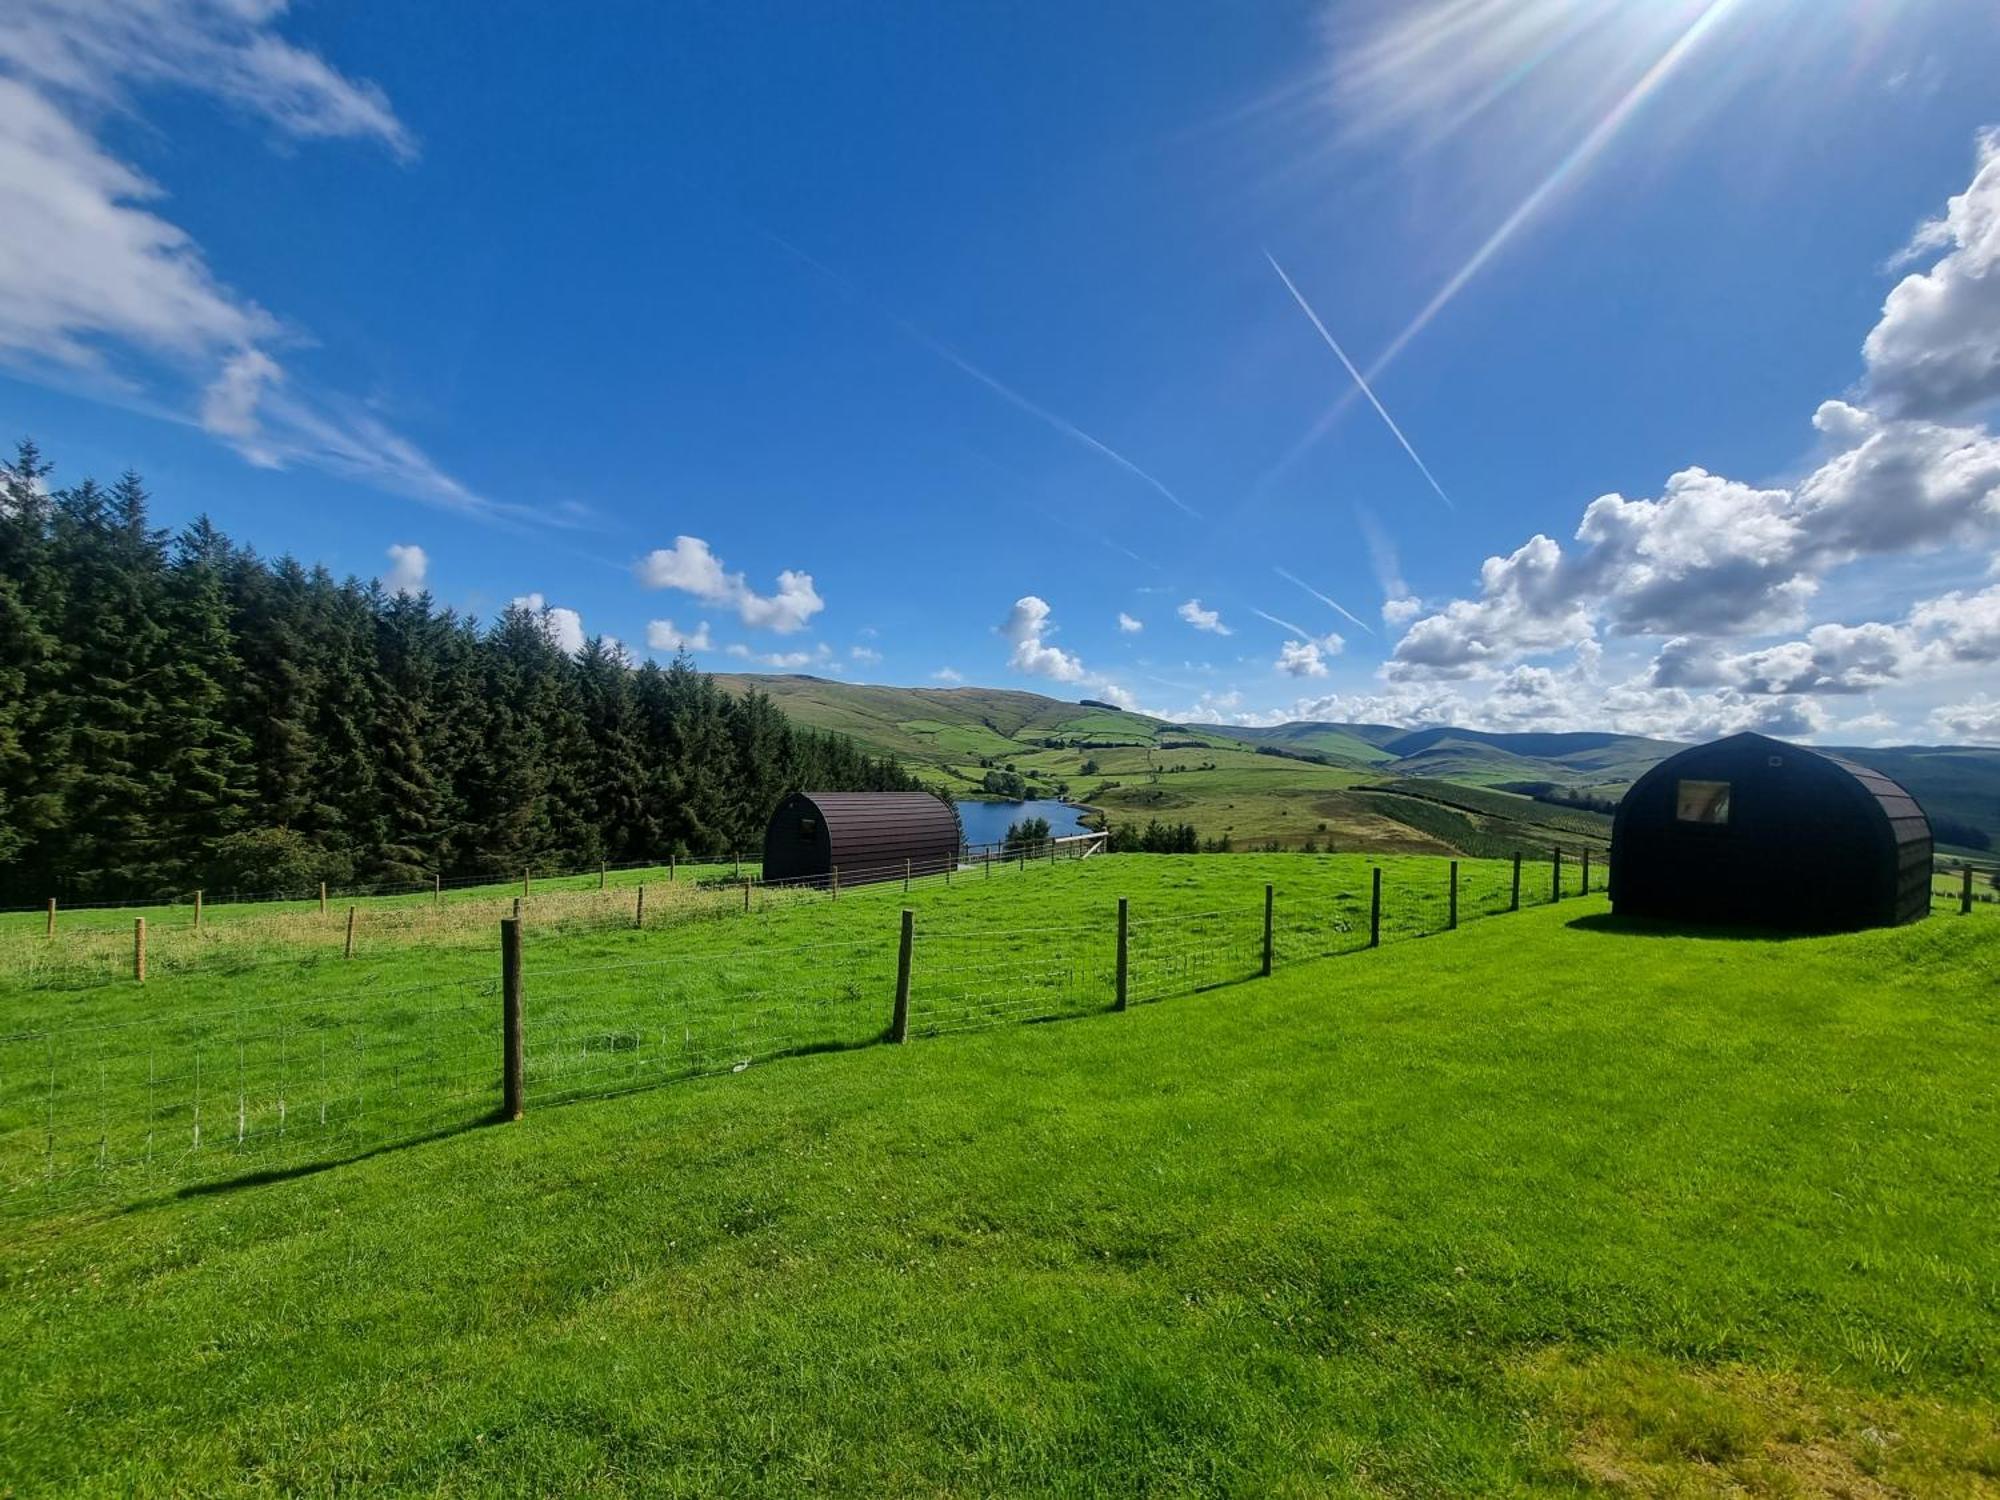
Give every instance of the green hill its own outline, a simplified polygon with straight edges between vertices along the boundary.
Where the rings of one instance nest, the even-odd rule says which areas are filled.
[[[1116,822],[1187,821],[1206,837],[1229,836],[1239,847],[1272,841],[1355,849],[1496,851],[1498,838],[1546,841],[1566,827],[1557,808],[1506,803],[1520,815],[1461,805],[1471,822],[1440,816],[1435,794],[1427,807],[1412,807],[1412,793],[1355,792],[1395,777],[1489,789],[1556,787],[1615,801],[1635,779],[1682,743],[1607,732],[1489,732],[1446,726],[1412,730],[1377,724],[1298,722],[1268,727],[1182,725],[1100,704],[1063,701],[1026,691],[972,687],[906,688],[850,684],[809,676],[723,675],[716,680],[731,691],[762,690],[801,723],[848,734],[873,750],[895,754],[966,796],[978,795],[987,770],[1013,765],[1035,794],[1086,801]],[[2000,750],[1960,747],[1843,748],[1835,751],[1901,781],[1940,825],[1941,842],[1960,847],[2000,839]]]

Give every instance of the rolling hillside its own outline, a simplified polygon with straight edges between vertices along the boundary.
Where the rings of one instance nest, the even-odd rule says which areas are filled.
[[[1493,852],[1500,840],[1595,842],[1607,831],[1576,827],[1577,812],[1509,794],[1545,784],[1615,801],[1637,776],[1682,746],[1678,742],[1606,732],[1500,733],[1445,726],[1412,730],[1377,724],[1300,722],[1268,727],[1183,725],[1098,704],[1057,700],[1032,692],[974,687],[908,688],[847,684],[809,676],[721,675],[716,680],[732,693],[761,689],[802,724],[846,733],[872,749],[894,753],[942,785],[976,797],[989,770],[1015,770],[1033,795],[1062,796],[1089,804],[1117,823],[1192,822],[1205,838],[1228,836],[1238,848],[1271,843],[1372,850]],[[1965,831],[2000,844],[2000,750],[1969,747],[1832,747],[1835,752],[1901,781],[1940,825],[1940,843],[1966,848]],[[1436,789],[1446,783],[1506,798],[1500,804],[1441,799]],[[1430,790],[1391,787],[1405,777],[1429,784]]]

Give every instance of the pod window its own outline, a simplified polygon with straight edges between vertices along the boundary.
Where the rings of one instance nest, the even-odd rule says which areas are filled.
[[[801,842],[810,843],[816,840],[819,829],[819,823],[816,818],[808,817],[802,817],[799,821],[799,834]]]
[[[1682,822],[1710,825],[1727,825],[1730,820],[1731,784],[1725,781],[1682,780],[1678,783],[1677,819]]]

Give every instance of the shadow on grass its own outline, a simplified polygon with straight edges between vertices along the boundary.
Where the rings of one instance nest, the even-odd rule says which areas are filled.
[[[304,1178],[389,1154],[451,1138],[507,1121],[496,1112],[337,1155],[329,1155],[308,1161],[255,1170],[228,1177],[185,1185],[163,1197],[130,1205],[136,1209],[170,1201],[194,1199]]]
[[[1729,941],[1779,942],[1835,935],[1839,929],[1817,932],[1770,928],[1758,926],[1692,922],[1624,916],[1603,912],[1575,918],[1565,924],[1568,928],[1582,932],[1644,938],[1690,938]]]

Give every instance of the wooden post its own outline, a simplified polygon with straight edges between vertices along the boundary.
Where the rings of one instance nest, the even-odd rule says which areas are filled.
[[[899,1044],[907,1042],[913,941],[913,910],[905,908],[902,914],[897,980],[890,1040]]]
[[[513,901],[512,915],[512,919],[517,922],[522,918],[522,898],[517,896]]]
[[[327,915],[327,885],[323,880],[319,886],[319,911],[322,916]]]
[[[503,1001],[503,1119],[519,1121],[524,1115],[525,1076],[522,1015],[523,1011],[521,946],[521,925],[518,918],[501,922]]]
[[[137,982],[142,983],[146,982],[146,920],[138,916],[135,920],[134,935],[134,974]]]
[[[635,908],[635,929],[642,929],[644,918],[645,890],[644,883],[639,883],[637,890]]]
[[[47,911],[45,937],[54,938],[56,930],[57,899],[51,896],[47,901]]]
[[[676,855],[670,851],[669,860],[669,875],[670,883],[676,880]]]
[[[1562,898],[1562,851],[1560,845],[1554,845],[1552,849],[1552,864],[1551,868],[1552,880],[1552,903],[1559,902]]]
[[[1372,884],[1369,948],[1379,947],[1382,897],[1382,872],[1380,867],[1373,867]]]
[[[1585,895],[1589,894],[1590,863],[1590,850],[1586,847],[1581,854],[1580,892]]]
[[[1129,969],[1129,899],[1121,896],[1118,901],[1116,960],[1116,986],[1114,1008],[1119,1011],[1127,1009]]]
[[[353,956],[357,916],[357,907],[350,905],[347,916],[343,957],[350,960]]]
[[[441,873],[434,873],[434,905],[441,905]]]
[[[1960,915],[1970,915],[1973,903],[1973,873],[1970,864],[1961,867],[1962,879],[1960,901]]]
[[[904,890],[907,895],[910,887],[911,871],[911,861],[907,856],[905,861],[904,884]]]
[[[1459,865],[1457,860],[1451,860],[1449,866],[1448,905],[1448,930],[1455,930],[1458,925]]]
[[[743,897],[743,910],[747,913],[751,908],[751,902],[752,882],[746,880],[742,883]]]
[[[193,915],[193,927],[195,932],[199,933],[201,928],[203,911],[203,892],[200,888],[194,892]]]
[[[741,879],[741,867],[740,852],[732,850],[732,853],[735,865],[735,877]]]
[[[1267,883],[1265,888],[1262,957],[1261,973],[1263,977],[1270,977],[1273,970],[1274,944],[1274,885]]]
[[[1520,908],[1522,861],[1522,854],[1518,850],[1513,854],[1512,869],[1512,885],[1510,911],[1518,912]]]

